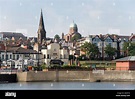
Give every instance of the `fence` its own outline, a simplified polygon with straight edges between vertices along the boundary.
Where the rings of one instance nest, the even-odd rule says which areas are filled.
[[[15,74],[19,71],[17,70],[5,69],[3,70],[2,68],[0,71],[0,74]]]
[[[105,70],[105,67],[87,67],[73,66],[67,66],[65,67],[56,66],[52,67],[45,68],[49,70],[49,71],[58,70],[64,70],[62,71],[66,70],[75,71],[73,70],[80,71],[78,70],[82,71],[86,71],[99,70]]]
[[[106,66],[102,67],[95,67],[97,66],[86,67],[74,66],[70,66],[62,67],[59,66],[55,67],[51,67],[45,68],[51,71],[52,70],[57,70],[55,69],[62,70],[72,70],[70,71],[77,70],[86,71],[99,70],[120,70],[118,71],[126,70],[126,71],[130,70],[135,71],[135,67],[122,67],[124,66],[118,67],[104,67]]]

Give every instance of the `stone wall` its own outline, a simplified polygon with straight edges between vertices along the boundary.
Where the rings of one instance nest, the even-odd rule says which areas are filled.
[[[0,74],[0,82],[17,82],[17,75],[15,74]]]
[[[34,71],[24,72],[17,73],[18,81],[87,81],[91,82],[98,81],[135,81],[135,71],[114,71],[116,70],[110,71],[103,71],[105,70],[97,71],[70,71],[66,70],[68,71],[36,71],[38,72]]]
[[[17,81],[27,81],[27,72],[17,72]]]

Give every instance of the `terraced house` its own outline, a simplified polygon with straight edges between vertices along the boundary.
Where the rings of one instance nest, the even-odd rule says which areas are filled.
[[[114,58],[116,57],[120,57],[121,55],[124,56],[126,55],[124,51],[123,50],[123,43],[125,42],[132,41],[133,37],[134,38],[133,34],[130,36],[126,36],[111,34],[113,35],[109,34],[104,35],[100,34],[101,35],[89,35],[88,37],[84,37],[84,38],[78,40],[76,44],[77,48],[79,49],[81,46],[82,45],[86,42],[89,42],[96,45],[97,46],[98,46],[100,54],[100,58],[101,57],[105,58],[108,57],[105,53],[105,51],[104,50],[107,45],[109,45],[117,50],[117,51],[114,56]],[[80,55],[84,54],[84,53],[80,51]]]

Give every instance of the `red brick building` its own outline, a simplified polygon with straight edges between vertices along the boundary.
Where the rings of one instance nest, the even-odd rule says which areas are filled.
[[[135,70],[135,56],[129,56],[127,57],[126,57],[115,60],[116,62],[116,70]]]
[[[0,51],[5,50],[5,45],[2,43],[0,43]]]

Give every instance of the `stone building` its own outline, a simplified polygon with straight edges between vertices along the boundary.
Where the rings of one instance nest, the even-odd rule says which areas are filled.
[[[41,11],[40,20],[39,25],[38,32],[37,30],[38,38],[38,43],[41,44],[44,38],[45,41],[46,37],[46,30],[45,30],[43,17],[42,10]]]
[[[69,33],[65,35],[64,36],[65,41],[69,41],[69,42],[74,40],[71,39],[75,36],[76,36],[80,39],[81,38],[81,34],[78,32],[78,28],[76,23],[72,22],[74,23],[70,24]]]

